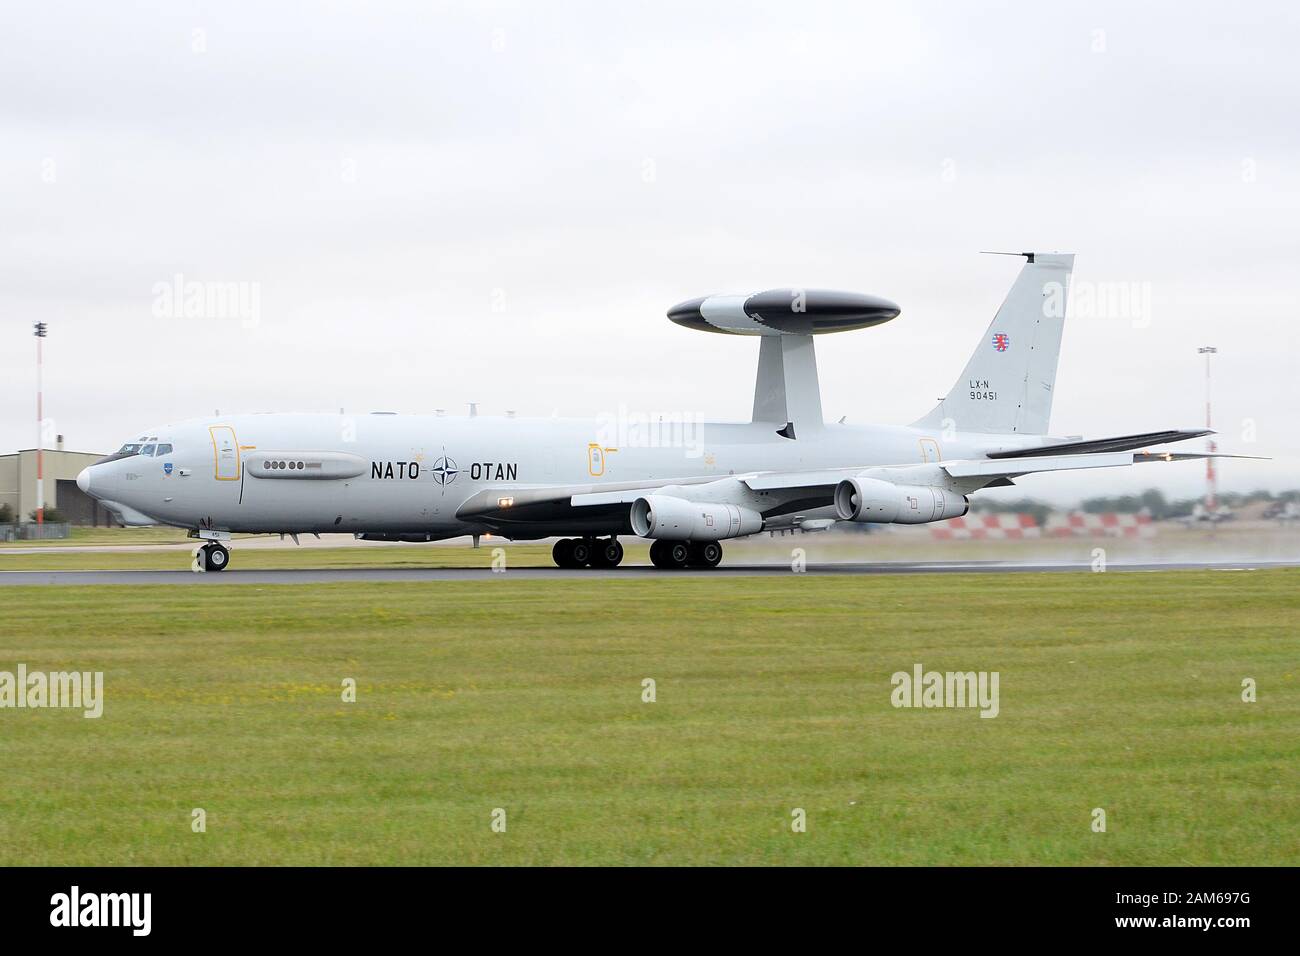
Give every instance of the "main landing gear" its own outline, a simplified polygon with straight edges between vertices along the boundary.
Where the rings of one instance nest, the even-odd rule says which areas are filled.
[[[722,558],[722,545],[715,541],[702,541],[696,542],[657,540],[650,545],[650,559],[655,568],[666,569],[701,568],[710,569],[717,567]]]
[[[584,538],[561,539],[553,546],[553,559],[559,568],[573,569],[583,567],[600,568],[614,568],[620,564],[624,556],[624,549],[615,537],[606,539]],[[692,568],[709,569],[717,567],[722,558],[722,545],[714,541],[695,542],[655,540],[650,545],[650,558],[653,565],[661,569],[677,569]]]
[[[224,545],[215,541],[210,541],[198,548],[195,557],[195,570],[207,572],[217,572],[225,570],[229,564],[230,552]]]
[[[623,546],[614,537],[604,540],[585,538],[560,539],[553,547],[553,559],[559,568],[610,568],[617,567],[622,561],[624,554]]]

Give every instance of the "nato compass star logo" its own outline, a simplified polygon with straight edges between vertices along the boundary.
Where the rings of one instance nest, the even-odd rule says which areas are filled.
[[[433,478],[441,487],[453,482],[456,476],[460,473],[454,460],[444,455],[436,460],[432,469]]]

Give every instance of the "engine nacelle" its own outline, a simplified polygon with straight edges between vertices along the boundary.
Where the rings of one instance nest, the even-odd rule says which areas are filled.
[[[650,495],[636,499],[631,508],[630,521],[634,532],[640,537],[670,540],[718,540],[757,533],[763,529],[763,518],[759,513],[749,508],[728,504],[694,502],[667,495]]]
[[[878,479],[857,477],[843,480],[836,487],[834,501],[837,514],[841,520],[860,522],[918,524],[965,516],[970,504],[966,497],[936,486],[914,485],[898,485]]]

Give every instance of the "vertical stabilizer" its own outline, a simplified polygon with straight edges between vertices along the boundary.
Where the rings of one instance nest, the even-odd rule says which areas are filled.
[[[953,388],[930,413],[913,424],[918,427],[989,433],[1044,434],[1048,431],[1073,260],[1073,254],[1024,253],[1027,261]]]

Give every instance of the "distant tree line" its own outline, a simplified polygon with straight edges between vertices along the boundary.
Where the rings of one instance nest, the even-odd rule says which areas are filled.
[[[976,498],[971,500],[970,513],[1027,513],[1033,515],[1036,525],[1044,525],[1048,515],[1057,509],[1043,502],[1028,498],[1012,501],[986,501]]]
[[[1181,517],[1191,514],[1195,506],[1203,502],[1203,497],[1169,500],[1159,489],[1148,489],[1140,494],[1090,498],[1083,501],[1079,509],[1088,513],[1136,513],[1145,511],[1157,520]],[[1036,522],[1042,526],[1048,514],[1057,509],[1050,505],[1031,499],[1008,501],[989,501],[976,498],[971,503],[972,513],[1028,513],[1034,515]],[[1292,490],[1276,494],[1262,489],[1247,493],[1226,492],[1218,495],[1218,503],[1233,509],[1256,502],[1300,501],[1300,490]]]

